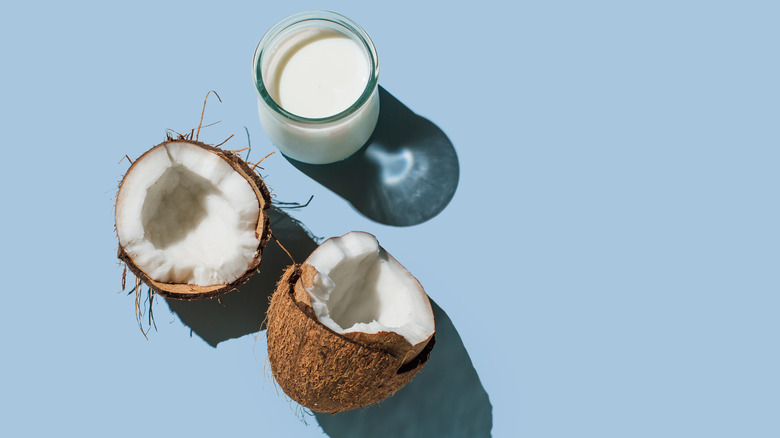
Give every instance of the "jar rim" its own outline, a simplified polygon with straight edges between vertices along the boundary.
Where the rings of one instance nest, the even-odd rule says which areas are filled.
[[[252,73],[254,85],[258,94],[270,108],[274,112],[292,121],[308,124],[323,124],[343,119],[355,113],[371,98],[378,85],[379,63],[375,47],[369,36],[358,24],[346,17],[334,12],[322,10],[313,10],[293,14],[276,23],[261,39],[254,53]],[[325,22],[339,26],[336,30],[341,31],[349,36],[355,36],[362,45],[368,58],[370,71],[367,83],[361,95],[347,108],[335,114],[320,118],[311,118],[297,115],[282,108],[271,96],[263,80],[261,62],[266,49],[286,30],[301,23],[318,21]]]

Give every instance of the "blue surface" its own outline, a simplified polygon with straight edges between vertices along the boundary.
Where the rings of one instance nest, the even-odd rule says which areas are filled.
[[[407,107],[436,125],[455,146],[460,172],[456,193],[440,214],[418,225],[394,228],[371,220],[277,154],[263,162],[268,183],[278,200],[303,202],[315,195],[308,208],[288,212],[319,237],[338,236],[350,230],[368,230],[418,278],[451,321],[491,403],[494,437],[780,437],[780,356],[778,352],[779,264],[780,60],[778,52],[780,7],[774,2],[539,2],[535,4],[486,1],[463,6],[447,2],[165,2],[139,2],[116,5],[99,2],[12,3],[0,13],[1,67],[0,121],[5,143],[0,172],[5,227],[1,255],[6,311],[0,322],[4,342],[0,378],[0,436],[323,436],[316,417],[302,414],[275,389],[267,369],[264,335],[249,335],[212,346],[190,331],[161,301],[154,305],[158,330],[144,339],[135,323],[132,297],[121,294],[113,222],[113,195],[128,162],[165,137],[166,127],[182,132],[196,127],[206,91],[217,89],[224,103],[210,99],[204,123],[223,121],[201,131],[201,139],[215,144],[236,133],[225,148],[245,148],[247,127],[256,160],[272,150],[260,127],[251,77],[252,52],[263,33],[284,16],[307,9],[331,9],[352,18],[367,30],[377,47],[381,64],[380,85]],[[420,412],[406,430],[424,430],[426,412]]]

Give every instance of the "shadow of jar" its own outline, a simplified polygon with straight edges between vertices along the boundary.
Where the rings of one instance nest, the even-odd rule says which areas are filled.
[[[449,203],[455,193],[459,178],[459,163],[454,147],[442,130],[425,118],[414,113],[401,102],[380,86],[379,90],[380,112],[376,128],[367,143],[357,152],[348,158],[335,163],[319,165],[308,164],[285,157],[295,167],[352,204],[356,210],[368,218],[382,224],[396,226],[410,226],[422,223],[438,215]]]

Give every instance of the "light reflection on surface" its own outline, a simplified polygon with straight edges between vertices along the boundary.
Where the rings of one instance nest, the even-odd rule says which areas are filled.
[[[414,167],[414,157],[410,150],[405,148],[397,152],[390,153],[378,148],[373,148],[366,151],[366,158],[376,163],[380,170],[380,177],[384,184],[391,185],[396,185],[401,183],[407,178]],[[424,169],[416,169],[419,171]]]

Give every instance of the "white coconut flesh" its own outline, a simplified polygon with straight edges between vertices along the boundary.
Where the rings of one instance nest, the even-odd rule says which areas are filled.
[[[121,245],[139,269],[155,280],[164,283],[187,284],[206,286],[231,283],[244,274],[259,250],[256,232],[260,208],[256,194],[248,182],[226,161],[216,154],[194,144],[182,140],[163,144],[153,149],[140,158],[125,176],[117,198],[116,215],[117,234]]]
[[[434,331],[434,319],[429,300],[419,282],[397,261],[382,248],[373,235],[361,232],[351,232],[341,237],[327,240],[310,255],[306,262],[317,270],[313,285],[305,289],[310,295],[315,314],[322,323],[337,333],[361,332],[370,334],[385,331],[394,332],[402,336],[413,346],[430,338]]]

